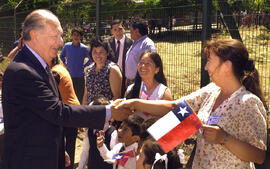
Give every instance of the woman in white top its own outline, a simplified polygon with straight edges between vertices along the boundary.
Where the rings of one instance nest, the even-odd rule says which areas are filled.
[[[137,73],[135,79],[135,83],[129,86],[126,93],[126,97],[129,98],[139,98],[147,100],[172,100],[172,96],[170,91],[168,87],[167,86],[167,81],[164,75],[163,70],[163,66],[161,58],[158,53],[150,51],[146,51],[142,53],[139,63],[138,62]]]
[[[163,72],[163,66],[161,58],[159,54],[155,52],[150,51],[146,51],[142,53],[139,63],[138,62],[137,73],[135,79],[135,83],[129,86],[126,92],[126,98],[130,99],[131,98],[138,98],[146,100],[172,100],[172,97],[170,89],[166,86],[167,82]],[[146,119],[145,120],[150,118],[153,116],[148,116],[145,114],[146,116],[142,118]]]

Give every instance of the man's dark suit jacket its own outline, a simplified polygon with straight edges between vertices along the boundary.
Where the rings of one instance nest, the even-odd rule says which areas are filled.
[[[7,68],[4,74],[2,91],[5,132],[5,149],[3,162],[4,164],[4,169],[60,169],[64,168],[64,142],[62,130],[63,126],[68,127],[86,127],[99,129],[103,129],[106,113],[105,106],[72,106],[64,104],[61,99],[57,88],[48,74],[41,64],[25,45],[21,50]]]
[[[114,56],[111,60],[117,64],[118,60],[118,56],[115,56],[116,50],[115,38],[113,36],[109,38],[108,41],[113,52],[113,56]],[[123,53],[123,59],[125,64],[126,57],[126,54],[128,50],[133,43],[133,41],[129,38],[126,36],[125,37]],[[125,91],[126,88],[125,83],[126,78],[125,75],[125,65],[126,64],[122,65],[122,74],[123,78],[122,83],[121,95],[123,98]]]

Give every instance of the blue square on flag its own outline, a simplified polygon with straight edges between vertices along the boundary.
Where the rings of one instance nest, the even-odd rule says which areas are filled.
[[[177,116],[180,121],[182,121],[193,113],[193,112],[189,106],[184,102],[180,102],[180,104],[179,104],[175,107],[176,108],[171,111]]]
[[[114,154],[112,158],[112,159],[117,160],[119,159],[123,159],[125,155],[125,153],[120,153],[118,154]]]
[[[159,143],[166,153],[168,152],[179,144],[181,143],[193,134],[203,125],[197,116],[188,105],[185,101],[182,101],[171,111],[165,115],[152,125],[147,130],[155,139]]]

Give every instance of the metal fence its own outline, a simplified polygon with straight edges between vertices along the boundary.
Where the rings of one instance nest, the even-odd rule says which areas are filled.
[[[138,18],[144,19],[149,24],[149,37],[154,40],[158,52],[161,56],[163,60],[165,74],[167,78],[169,87],[172,91],[173,97],[176,99],[200,88],[201,79],[201,57],[202,35],[202,17],[203,13],[202,9],[202,5],[197,5],[153,8],[138,8],[130,10],[108,10],[101,8],[101,35],[105,38],[110,36],[110,29],[109,25],[113,19],[122,19],[126,27],[126,33],[129,37],[129,30],[128,25],[133,19]],[[268,106],[270,103],[270,89],[269,85],[270,69],[270,39],[268,26],[270,21],[267,11],[263,13],[258,11],[243,11],[234,11],[231,15],[235,20],[243,42],[249,51],[250,55],[256,62],[256,66],[261,76],[260,78]],[[87,2],[86,3],[66,4],[62,4],[60,9],[54,8],[54,12],[58,15],[65,33],[65,41],[70,40],[69,30],[75,26],[81,26],[85,32],[83,42],[88,44],[91,37],[95,32],[95,28],[96,12],[93,6],[85,6]],[[19,26],[25,17],[29,12],[20,12],[13,16],[8,16],[0,17],[0,47],[4,55],[10,50],[15,39],[19,38]],[[213,9],[211,17],[212,27],[211,37],[220,39],[225,38],[231,38],[227,24],[224,19],[224,15],[220,14],[220,12]],[[68,11],[65,15],[58,14],[58,12],[63,10]],[[80,11],[86,11],[82,14],[78,14]]]

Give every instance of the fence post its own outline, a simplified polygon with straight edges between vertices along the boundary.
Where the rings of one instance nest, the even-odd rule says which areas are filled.
[[[14,11],[13,16],[14,14],[13,18],[14,16],[14,41],[18,40],[17,39],[17,25],[16,14],[16,10],[23,1],[24,0],[20,0],[20,2],[14,7]]]
[[[102,0],[96,0],[96,37],[99,37],[100,35],[100,15],[101,11],[100,13],[101,7],[100,9],[101,1]]]
[[[212,0],[203,0],[203,15],[202,36],[202,48],[205,43],[205,42],[211,38],[211,30],[212,32],[211,25],[211,16],[212,4]],[[209,82],[209,76],[207,72],[207,71],[204,70],[205,65],[207,60],[203,57],[203,53],[201,56],[201,87],[206,86]]]

